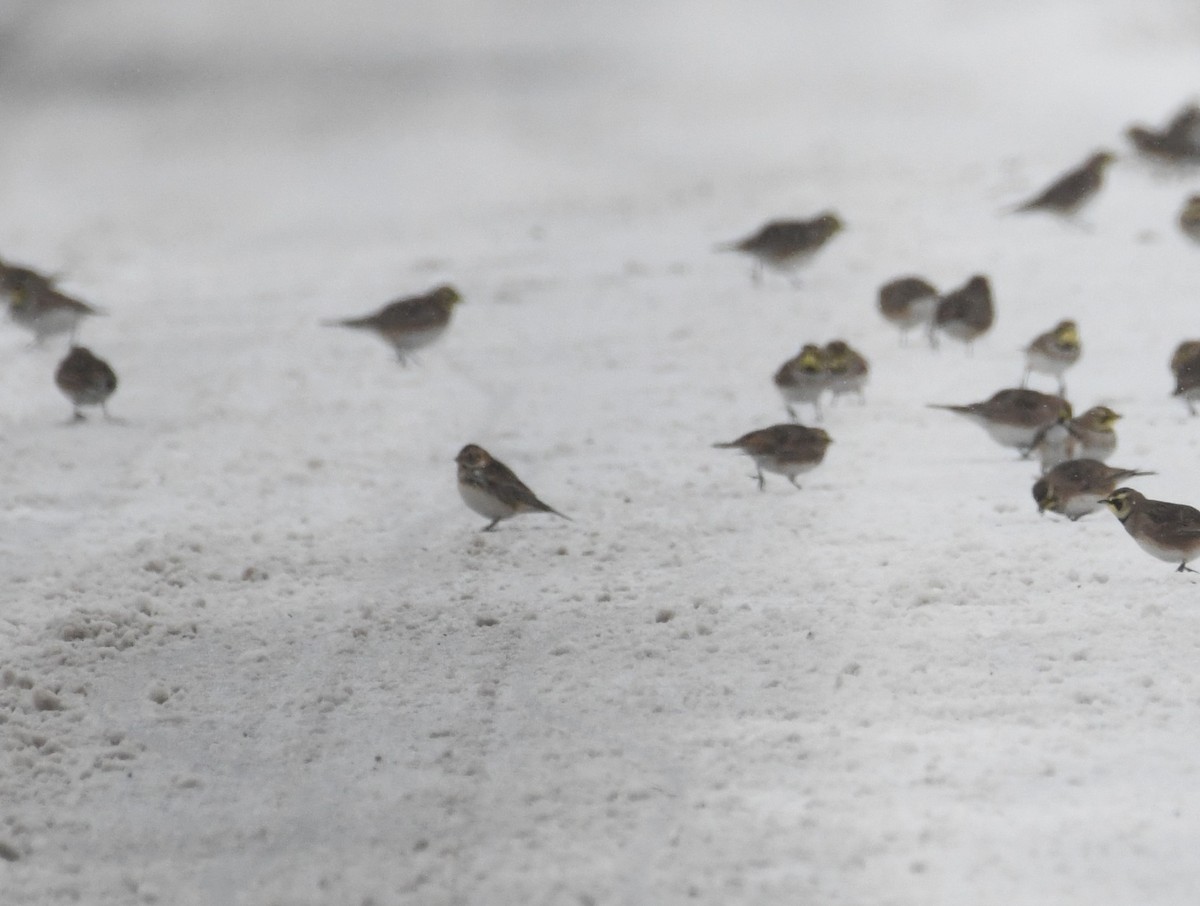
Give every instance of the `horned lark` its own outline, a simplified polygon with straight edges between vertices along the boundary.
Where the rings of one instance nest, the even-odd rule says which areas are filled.
[[[60,389],[71,401],[74,408],[74,420],[80,421],[85,418],[81,407],[88,406],[100,406],[107,419],[106,401],[117,388],[117,376],[109,364],[84,347],[74,346],[56,369],[55,382]]]
[[[934,286],[920,277],[910,276],[893,280],[880,287],[878,297],[878,308],[885,319],[894,324],[900,329],[901,343],[905,341],[908,331],[915,327],[929,328],[938,304],[938,293]]]
[[[1158,131],[1135,125],[1126,130],[1126,135],[1140,153],[1166,163],[1177,164],[1200,163],[1200,106],[1188,105],[1179,111],[1164,130]]]
[[[1102,501],[1119,519],[1129,534],[1144,551],[1161,560],[1179,564],[1177,571],[1195,572],[1186,565],[1200,553],[1200,511],[1190,506],[1148,499],[1135,489],[1124,487],[1116,490]]]
[[[941,298],[935,311],[933,327],[969,346],[992,326],[995,315],[994,304],[990,284],[986,276],[975,275],[964,285]],[[931,343],[936,346],[936,338],[931,330]]]
[[[794,406],[803,403],[812,405],[816,419],[820,417],[820,398],[827,385],[827,375],[824,351],[814,344],[805,344],[797,355],[780,366],[774,376],[774,381],[784,399],[787,410],[793,420],[798,420]]]
[[[1096,406],[1075,417],[1065,417],[1044,429],[1034,441],[1033,450],[1038,454],[1043,473],[1068,460],[1085,458],[1106,461],[1115,451],[1118,442],[1114,425],[1122,416],[1106,406]]]
[[[482,531],[492,531],[500,521],[522,513],[542,512],[553,514],[565,519],[569,518],[543,502],[506,466],[478,445],[468,444],[456,455],[458,488],[463,501],[475,512],[491,520]]]
[[[79,323],[86,317],[99,314],[99,310],[58,290],[52,279],[31,269],[0,264],[0,295],[8,304],[10,317],[13,322],[33,333],[35,343],[41,345],[48,337],[68,333],[73,341]]]
[[[843,223],[834,212],[825,212],[809,220],[779,220],[769,222],[755,233],[741,240],[720,246],[718,250],[729,250],[741,252],[751,256],[756,261],[753,276],[756,282],[761,280],[763,267],[769,267],[779,270],[791,270],[806,262],[835,235],[843,229]]]
[[[1063,175],[1035,197],[1017,207],[1015,212],[1045,211],[1068,217],[1075,214],[1096,195],[1102,185],[1105,168],[1116,158],[1111,152],[1103,151],[1094,154],[1081,165]]]
[[[1037,336],[1025,349],[1027,363],[1021,384],[1025,387],[1032,372],[1046,374],[1058,379],[1058,395],[1065,395],[1064,373],[1069,367],[1077,362],[1081,354],[1081,346],[1077,326],[1073,320],[1062,320],[1053,329]]]
[[[1200,195],[1192,195],[1187,200],[1178,218],[1179,227],[1187,237],[1196,242],[1200,242]]]
[[[362,317],[326,322],[326,326],[339,326],[373,331],[394,347],[399,361],[404,366],[411,354],[437,340],[448,328],[454,306],[462,300],[459,294],[452,286],[442,285],[422,295],[399,299],[388,304],[376,312]]]
[[[999,391],[986,401],[968,405],[943,405],[931,404],[931,408],[945,409],[965,416],[983,427],[994,440],[1003,446],[1017,448],[1026,455],[1043,430],[1070,412],[1069,403],[1063,398],[1023,388],[1013,388]]]
[[[1118,484],[1131,477],[1155,474],[1149,472],[1111,467],[1096,459],[1081,458],[1065,461],[1055,466],[1033,485],[1033,495],[1040,512],[1050,511],[1061,514],[1074,521],[1101,508],[1104,498],[1113,493]]]
[[[834,400],[845,394],[855,393],[861,400],[865,399],[863,392],[869,373],[869,365],[865,357],[842,340],[835,340],[827,343],[823,351],[826,374],[826,385],[830,390]]]
[[[1172,394],[1185,400],[1190,414],[1196,414],[1195,402],[1200,399],[1200,341],[1187,340],[1180,343],[1173,353],[1170,363],[1171,370],[1175,378],[1176,386]]]
[[[785,476],[795,487],[800,488],[796,480],[797,476],[813,469],[822,462],[831,439],[824,430],[796,424],[781,424],[750,432],[732,442],[713,444],[717,448],[732,448],[741,450],[754,460],[757,472],[756,477],[760,491],[765,488],[764,470]]]

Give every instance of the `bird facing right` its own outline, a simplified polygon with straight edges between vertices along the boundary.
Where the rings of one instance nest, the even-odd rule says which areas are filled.
[[[1177,572],[1196,572],[1186,565],[1200,553],[1200,510],[1187,505],[1149,499],[1133,488],[1124,487],[1116,490],[1102,501],[1116,516],[1136,543],[1146,552],[1161,560],[1178,564]]]
[[[1102,186],[1105,169],[1115,160],[1115,155],[1107,151],[1101,151],[1092,155],[1082,164],[1066,173],[1033,198],[1017,207],[1015,212],[1045,211],[1065,217],[1071,217],[1096,196]]]
[[[1045,374],[1055,378],[1058,382],[1058,395],[1065,395],[1064,372],[1077,362],[1081,355],[1081,345],[1076,322],[1068,319],[1060,321],[1054,328],[1037,336],[1025,349],[1027,363],[1021,386],[1026,386],[1031,373]]]
[[[542,512],[553,514],[565,519],[570,519],[542,501],[506,466],[478,445],[468,443],[456,456],[459,494],[470,509],[490,520],[482,531],[492,531],[500,521],[522,513]]]
[[[55,375],[55,381],[60,390],[71,400],[74,408],[74,421],[81,421],[85,418],[81,407],[88,406],[100,406],[107,419],[106,402],[115,390],[118,382],[115,372],[107,362],[96,356],[87,348],[74,346],[58,366]]]
[[[1106,497],[1111,494],[1120,482],[1132,477],[1150,475],[1155,473],[1107,466],[1098,460],[1084,458],[1065,461],[1055,466],[1035,482],[1032,491],[1040,513],[1047,511],[1061,514],[1074,521],[1101,508]]]
[[[34,342],[39,345],[52,336],[68,333],[73,340],[79,324],[85,317],[100,314],[99,310],[58,290],[52,279],[31,269],[0,264],[0,297],[8,303],[11,321],[34,334]]]
[[[770,267],[779,270],[790,270],[801,265],[807,261],[834,236],[845,227],[835,212],[827,211],[809,220],[777,220],[768,222],[755,233],[741,240],[719,246],[717,250],[742,252],[752,257],[756,263],[752,276],[756,283],[761,281],[763,268]]]
[[[797,476],[813,469],[821,463],[832,440],[824,430],[796,424],[780,424],[750,432],[731,442],[713,444],[716,449],[738,449],[752,458],[757,468],[756,477],[760,491],[765,489],[764,471],[784,475],[798,490]]]
[[[438,339],[448,328],[454,307],[461,301],[461,295],[450,285],[441,285],[423,294],[393,301],[374,313],[361,317],[325,322],[325,326],[336,326],[368,330],[376,333],[393,347],[400,363],[405,366],[410,355]]]
[[[1065,417],[1070,418],[1070,404],[1063,398],[1023,388],[1010,388],[999,391],[987,400],[969,405],[945,405],[931,404],[930,408],[944,409],[964,416],[980,425],[1000,445],[1019,449],[1024,454],[1028,452],[1043,430]]]

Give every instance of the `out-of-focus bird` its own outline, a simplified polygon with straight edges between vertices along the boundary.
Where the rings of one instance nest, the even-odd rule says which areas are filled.
[[[491,521],[481,531],[492,531],[500,521],[522,513],[549,513],[565,519],[569,518],[542,501],[506,466],[478,445],[468,444],[456,455],[458,489],[463,500],[472,510]]]
[[[881,286],[878,296],[878,307],[883,317],[900,328],[901,344],[905,341],[908,331],[915,327],[923,327],[929,329],[938,305],[938,291],[932,284],[920,277],[910,276],[893,280]]]
[[[1127,137],[1140,153],[1157,161],[1170,164],[1200,164],[1200,108],[1191,103],[1182,108],[1172,119],[1165,129],[1159,131],[1136,125],[1129,127],[1126,131]]]
[[[845,227],[840,219],[834,212],[824,212],[809,220],[778,220],[769,222],[754,234],[743,239],[719,246],[717,250],[742,252],[756,260],[752,278],[757,282],[761,281],[763,268],[768,267],[778,270],[791,270],[805,263],[834,236]]]
[[[1200,553],[1200,511],[1187,505],[1149,499],[1135,489],[1124,487],[1116,490],[1102,501],[1121,522],[1127,532],[1144,551],[1161,560],[1178,564],[1177,572],[1196,572],[1186,565]]]
[[[417,350],[437,340],[448,328],[454,306],[461,301],[461,296],[451,285],[441,285],[424,294],[400,299],[386,305],[375,313],[361,317],[324,322],[326,326],[338,326],[372,331],[393,346],[401,365],[407,364],[407,359]]]
[[[1025,349],[1026,359],[1026,367],[1021,384],[1025,387],[1032,373],[1047,374],[1058,380],[1058,394],[1064,396],[1066,390],[1064,378],[1065,371],[1079,360],[1081,353],[1081,345],[1076,321],[1071,320],[1062,320],[1052,329],[1036,337]]]
[[[1200,340],[1185,340],[1176,347],[1170,361],[1170,368],[1177,384],[1172,394],[1184,400],[1187,405],[1190,414],[1196,415],[1195,403],[1200,399]]]
[[[1003,446],[1016,448],[1026,454],[1043,430],[1065,416],[1070,417],[1070,404],[1063,398],[1023,388],[1011,388],[999,391],[987,400],[969,405],[949,405],[931,404],[930,408],[942,409],[962,415],[984,428],[992,439]]]
[[[798,354],[781,365],[776,372],[773,379],[776,386],[783,397],[788,414],[794,420],[799,420],[794,407],[799,404],[812,405],[816,419],[821,417],[820,398],[827,385],[827,376],[824,351],[816,344],[805,344]]]
[[[69,398],[74,406],[74,421],[84,420],[83,406],[100,406],[107,419],[106,402],[118,386],[117,375],[109,364],[84,347],[74,346],[58,366],[55,375],[55,381],[60,390]]]
[[[1038,455],[1043,473],[1068,460],[1088,458],[1105,461],[1115,452],[1117,445],[1117,436],[1114,425],[1122,416],[1107,406],[1100,405],[1090,408],[1079,416],[1062,418],[1042,431],[1034,441],[1033,449]]]
[[[1045,211],[1068,217],[1073,216],[1098,193],[1103,183],[1104,170],[1116,158],[1111,152],[1101,151],[1094,154],[1078,167],[1066,173],[1037,195],[1015,208],[1015,212]]]
[[[1151,472],[1111,467],[1098,460],[1086,458],[1067,460],[1057,465],[1034,483],[1032,491],[1040,513],[1048,511],[1060,514],[1074,521],[1101,508],[1105,497],[1111,494],[1120,483],[1132,477],[1156,474]]]
[[[100,314],[99,310],[58,290],[52,278],[28,268],[0,264],[0,297],[8,303],[10,320],[34,334],[34,342],[39,345],[52,336],[68,334],[73,341],[80,322],[86,317]]]
[[[832,440],[824,430],[796,424],[780,424],[750,432],[729,443],[716,443],[713,447],[725,449],[738,449],[752,458],[756,466],[756,477],[760,491],[765,488],[764,471],[783,475],[797,488],[801,488],[795,477],[815,468],[822,462],[828,447]]]
[[[939,300],[934,316],[933,329],[964,343],[970,348],[972,343],[990,329],[995,320],[995,309],[990,283],[986,276],[974,275],[961,287],[948,293]],[[931,341],[936,347],[936,337],[931,330]]]
[[[863,391],[869,375],[869,363],[865,357],[843,340],[833,340],[826,344],[823,351],[826,377],[826,385],[831,392],[833,401],[846,394],[856,394],[861,401],[865,399]]]
[[[1187,237],[1200,244],[1200,195],[1192,195],[1187,200],[1178,217],[1178,223],[1181,230]]]

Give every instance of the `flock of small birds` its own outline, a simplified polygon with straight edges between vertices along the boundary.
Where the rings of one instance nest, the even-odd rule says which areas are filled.
[[[1102,405],[1075,416],[1066,397],[1065,373],[1080,359],[1082,349],[1077,322],[1064,319],[1028,344],[1022,386],[1002,389],[986,400],[964,405],[932,405],[976,422],[998,443],[1039,459],[1043,473],[1031,489],[1039,511],[1058,513],[1073,521],[1107,506],[1143,550],[1184,570],[1200,552],[1200,509],[1151,499],[1122,484],[1126,479],[1154,473],[1106,465],[1117,444],[1114,426],[1121,415]],[[862,400],[870,371],[868,360],[843,339],[835,339],[822,346],[810,343],[776,369],[773,380],[792,421],[755,430],[714,447],[741,451],[754,461],[759,489],[765,489],[765,472],[783,476],[798,489],[797,477],[820,466],[833,439],[823,428],[801,425],[796,407],[809,406],[815,420],[822,419],[822,399],[853,395]],[[70,338],[70,349],[55,371],[55,382],[73,405],[73,422],[85,421],[84,407],[99,407],[108,419],[107,402],[119,385],[111,365],[75,341],[81,322],[102,311],[61,291],[51,275],[0,262],[0,302],[7,304],[11,322],[32,332],[35,345],[64,334]],[[919,276],[902,276],[879,287],[877,304],[880,315],[900,329],[902,341],[914,329],[922,330],[933,349],[944,336],[969,347],[995,323],[995,305],[989,277],[977,273],[946,293]],[[461,296],[453,286],[441,285],[423,294],[398,299],[365,316],[322,322],[328,326],[370,331],[389,343],[402,365],[445,333]],[[465,505],[489,521],[482,531],[493,531],[500,522],[523,513],[545,513],[568,518],[538,498],[506,465],[472,442],[456,455],[458,487]],[[818,254],[845,226],[837,214],[829,210],[807,220],[772,220],[750,236],[717,247],[751,257],[753,282],[761,282],[767,269],[790,273]],[[1097,195],[1115,155],[1102,149],[1009,212],[1043,212],[1071,219]],[[1139,154],[1174,168],[1200,164],[1200,107],[1188,105],[1162,131],[1134,125],[1125,133]],[[1169,362],[1178,395],[1194,415],[1200,396],[1200,339],[1181,342]],[[1184,235],[1200,243],[1200,194],[1187,199],[1177,222]],[[1027,388],[1032,375],[1044,375],[1058,382],[1056,395]]]

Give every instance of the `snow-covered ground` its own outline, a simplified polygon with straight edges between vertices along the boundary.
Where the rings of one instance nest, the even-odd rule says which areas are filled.
[[[64,344],[35,349],[15,326],[0,324],[0,904],[22,904],[897,904],[1194,904],[1200,881],[1200,580],[1142,554],[1107,512],[1073,523],[1038,516],[1029,492],[1035,469],[930,402],[973,402],[1020,380],[1022,345],[1063,316],[1079,320],[1086,354],[1068,380],[1077,410],[1104,401],[1125,414],[1116,464],[1157,470],[1137,485],[1151,496],[1200,504],[1200,422],[1171,397],[1167,358],[1178,339],[1199,334],[1200,251],[1172,223],[1200,176],[1167,176],[1124,154],[1082,226],[998,213],[1100,146],[1128,152],[1120,132],[1135,119],[1158,125],[1200,89],[1200,12],[1186,0],[824,3],[781,0],[277,4],[268,0],[19,2],[0,3],[0,257],[60,272],[64,287],[106,310],[81,336],[122,378],[109,409],[124,421],[64,427],[70,409],[50,379]],[[834,445],[799,493],[776,476],[758,493],[744,457],[709,446],[784,417],[770,374],[803,343],[841,336],[867,352],[874,370],[865,405],[840,404],[825,417]],[[974,352],[901,345],[873,308],[878,285],[912,271],[950,288],[977,271],[992,276],[999,319]],[[465,295],[449,334],[405,370],[376,339],[318,325],[446,281]],[[809,215],[836,208],[848,225],[794,285],[778,276],[755,289],[746,262],[711,250],[774,216]],[[453,456],[469,440],[486,446],[574,521],[522,516],[488,535],[455,492]]]

